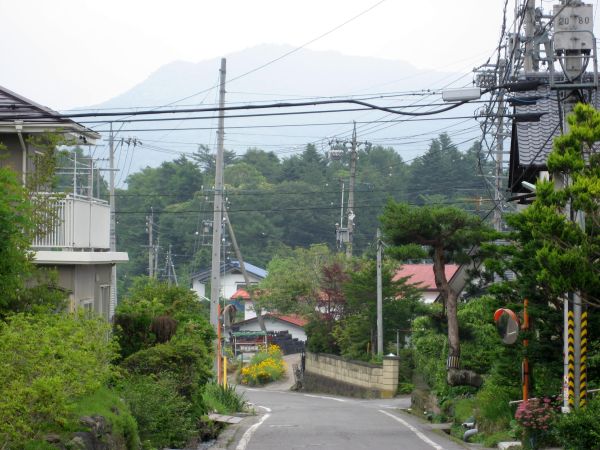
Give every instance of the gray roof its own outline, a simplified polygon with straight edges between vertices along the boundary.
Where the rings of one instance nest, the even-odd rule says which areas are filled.
[[[260,279],[264,279],[268,273],[265,269],[255,266],[247,262],[244,262],[245,269],[249,273]],[[224,273],[237,272],[241,272],[240,265],[239,261],[235,260],[231,260],[222,265],[221,272]],[[210,279],[211,273],[211,269],[207,269],[196,273],[190,277],[201,282]]]
[[[32,132],[53,131],[61,130],[68,132],[77,133],[89,139],[99,139],[100,135],[96,132],[68,118],[62,117],[60,113],[26,98],[1,86],[0,87],[0,132],[7,132],[12,133],[16,132],[15,124],[22,124],[23,128],[23,132]]]
[[[554,90],[548,84],[540,86],[535,90],[514,94],[513,102],[515,119],[512,125],[509,176],[509,189],[513,192],[521,191],[520,181],[535,182],[540,171],[547,170],[547,159],[553,147],[553,139],[562,133],[558,98],[559,92],[566,92]],[[542,114],[539,121],[519,121],[517,117],[537,113]],[[598,98],[594,93],[591,103],[597,108],[599,103]]]

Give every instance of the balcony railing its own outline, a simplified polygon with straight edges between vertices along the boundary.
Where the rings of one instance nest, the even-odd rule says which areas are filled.
[[[62,197],[52,193],[36,193],[33,199],[33,203],[39,206],[36,211],[39,230],[31,245],[35,249],[97,249],[106,250],[110,249],[110,207],[106,201],[82,196],[74,196],[70,194]]]

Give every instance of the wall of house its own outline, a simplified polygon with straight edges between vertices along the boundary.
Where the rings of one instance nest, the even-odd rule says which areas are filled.
[[[0,167],[10,167],[18,173],[22,174],[22,150],[20,142],[16,134],[2,134],[0,137],[0,143],[6,147],[8,151],[2,153],[5,157],[0,158]]]
[[[378,365],[355,361],[348,361],[339,356],[323,354],[318,354],[307,352],[306,357],[303,384],[306,390],[331,393],[342,395],[372,398],[392,398],[396,393],[398,384],[399,364],[399,358],[395,356],[384,357],[383,364]]]
[[[438,296],[440,294],[436,291],[423,291],[421,295],[422,295],[421,301],[425,303],[429,304],[433,303]]]
[[[306,341],[306,334],[303,328],[293,324],[284,322],[279,320],[275,320],[271,318],[265,318],[265,326],[269,332],[274,331],[288,331],[292,337],[304,342]],[[260,331],[260,327],[257,320],[255,320],[248,323],[242,324],[238,327],[240,331]]]
[[[221,277],[221,294],[222,298],[230,299],[233,294],[238,290],[238,285],[245,285],[245,281],[242,274],[232,273],[228,273]],[[207,282],[201,282],[196,279],[192,279],[192,288],[201,298],[210,296],[210,293],[207,293],[206,288]],[[258,283],[260,279],[250,274],[249,273],[250,283]]]
[[[62,265],[54,267],[58,274],[58,280],[59,286],[69,292],[69,310],[75,311],[81,308],[86,308],[100,315],[109,320],[111,269],[111,264],[103,264],[101,265]]]

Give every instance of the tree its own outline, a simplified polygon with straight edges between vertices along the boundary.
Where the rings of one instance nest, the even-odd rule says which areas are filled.
[[[532,205],[524,211],[520,217],[514,219],[513,224],[524,232],[529,232],[538,245],[534,256],[541,269],[537,279],[558,295],[565,292],[579,292],[584,302],[600,306],[600,200],[600,156],[592,146],[600,140],[600,112],[588,105],[578,104],[568,118],[569,133],[555,138],[553,150],[548,158],[548,169],[556,179],[561,178],[567,181],[565,186],[557,187],[554,182],[541,180],[536,183],[536,198]],[[577,215],[585,219],[577,221]],[[564,213],[570,211],[570,216]]]
[[[371,260],[361,260],[347,275],[343,287],[343,293],[345,300],[345,314],[341,321],[335,326],[334,334],[342,355],[351,359],[369,360],[377,349],[376,334],[377,324],[376,303],[377,299],[376,272],[376,263]],[[393,282],[395,264],[387,263],[383,265],[382,280],[384,348],[385,344],[396,340],[397,332],[402,343],[408,335],[412,320],[420,309],[420,290],[407,283],[407,277]]]
[[[421,254],[424,246],[433,260],[433,269],[436,286],[440,291],[443,299],[447,321],[449,351],[448,364],[448,383],[453,386],[474,375],[460,370],[460,348],[459,327],[457,311],[458,294],[449,283],[445,273],[445,263],[452,261],[463,263],[469,259],[471,251],[482,243],[492,238],[492,230],[483,224],[480,218],[455,207],[426,205],[419,207],[411,206],[405,203],[390,201],[386,207],[381,218],[384,234],[389,241],[399,247],[396,253],[403,256]]]
[[[320,302],[322,275],[323,267],[337,258],[325,245],[314,245],[307,249],[299,248],[291,251],[287,254],[277,256],[267,265],[268,275],[259,285],[259,291],[258,302],[262,308],[271,311],[277,311],[284,314],[291,313],[310,315],[314,313]]]
[[[55,213],[50,202],[36,200],[35,193],[39,190],[48,191],[51,186],[56,162],[56,146],[65,142],[60,136],[52,134],[43,134],[27,141],[38,150],[32,158],[34,170],[29,172],[24,187],[12,169],[0,166],[0,319],[9,313],[38,311],[42,309],[60,309],[64,304],[66,294],[57,287],[56,277],[49,271],[36,267],[32,262],[33,254],[30,249],[34,236],[50,232],[56,220]],[[0,151],[5,149],[0,142]]]

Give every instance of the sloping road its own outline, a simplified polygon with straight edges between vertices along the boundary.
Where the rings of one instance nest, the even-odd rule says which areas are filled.
[[[330,450],[387,449],[442,450],[465,450],[463,446],[431,430],[417,419],[406,414],[399,412],[398,408],[407,406],[408,398],[385,400],[364,400],[322,395],[260,389],[246,389],[240,388],[259,414],[250,425],[240,429],[236,438],[227,448],[238,450],[324,449]]]

